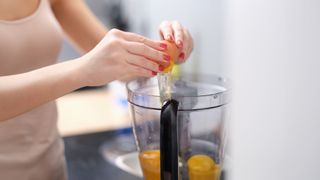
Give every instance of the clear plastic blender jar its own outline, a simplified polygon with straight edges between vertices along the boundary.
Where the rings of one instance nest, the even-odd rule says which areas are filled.
[[[226,80],[218,76],[190,75],[174,76],[171,86],[171,98],[164,102],[160,97],[158,82],[156,78],[144,79],[138,79],[127,83],[128,97],[130,112],[133,123],[133,130],[139,154],[140,163],[145,180],[169,179],[194,180],[219,180],[223,165],[226,140],[226,129],[225,122],[228,116],[228,106],[229,92]]]

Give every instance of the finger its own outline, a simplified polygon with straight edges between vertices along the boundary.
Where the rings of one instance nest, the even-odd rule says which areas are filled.
[[[178,64],[185,62],[187,56],[185,51],[181,51],[181,52],[178,57],[178,58],[175,63]]]
[[[172,26],[175,42],[177,46],[177,47],[181,48],[183,47],[184,35],[184,31],[182,26],[179,22],[175,21],[172,24]]]
[[[127,82],[140,77],[145,77],[149,78],[155,76],[156,74],[151,71],[143,69],[144,68],[138,69],[134,69],[137,68],[132,65],[132,67],[130,67],[130,71],[128,71],[125,75],[121,77],[121,81],[125,81]]]
[[[193,50],[193,40],[189,32],[187,30],[188,36],[188,47],[186,48],[186,52],[184,61],[188,58]]]
[[[159,35],[161,40],[164,40],[163,34],[161,30],[159,28]]]
[[[138,77],[151,77],[156,75],[157,73],[153,71],[147,70],[149,69],[144,69],[144,68],[132,65],[130,68],[129,74],[131,75],[129,76]]]
[[[146,58],[156,62],[160,64],[168,64],[170,57],[167,53],[154,49],[144,44],[136,42],[130,42],[126,41],[128,42],[124,42],[125,47],[129,53],[136,55],[142,56]]]
[[[182,63],[187,59],[188,55],[188,44],[185,44],[180,52],[178,56],[178,58],[177,58],[175,63],[179,64]]]
[[[130,64],[133,65],[140,67],[143,67],[145,69],[156,72],[160,72],[163,71],[163,66],[160,65],[156,63],[141,56],[133,55],[133,54],[129,56],[126,61]]]
[[[177,63],[181,63],[185,62],[185,61],[189,56],[191,53],[193,49],[193,41],[191,36],[187,29],[183,28],[184,33],[185,37],[184,42],[185,42],[183,47],[178,57]]]
[[[128,32],[123,32],[123,38],[128,41],[138,42],[146,45],[158,50],[165,50],[167,47],[168,46],[164,43],[158,41],[154,41],[150,39],[140,35],[134,33]]]
[[[189,31],[185,28],[184,29],[184,34],[185,34],[187,38],[188,46],[187,51],[188,55],[192,53],[191,52],[193,51],[193,40],[191,35]]]
[[[166,40],[170,41],[174,41],[173,31],[171,25],[172,24],[168,21],[164,21],[160,24],[159,29],[160,33],[163,39]]]

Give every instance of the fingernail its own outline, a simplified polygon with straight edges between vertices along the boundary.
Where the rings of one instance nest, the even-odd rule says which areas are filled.
[[[157,72],[152,71],[152,75],[154,76],[157,75]]]
[[[179,58],[180,59],[184,60],[185,58],[185,53],[181,52],[183,53],[180,53]]]
[[[179,48],[182,48],[183,46],[183,42],[180,40],[178,40],[177,44]]]
[[[172,35],[167,35],[167,39],[171,41],[173,41],[173,39]]]
[[[163,66],[159,66],[159,71],[163,71],[164,69],[164,67]]]
[[[160,43],[160,47],[164,49],[167,49],[167,44],[163,43]]]
[[[170,56],[166,54],[163,54],[163,56],[164,60],[170,61],[168,60],[170,60]]]

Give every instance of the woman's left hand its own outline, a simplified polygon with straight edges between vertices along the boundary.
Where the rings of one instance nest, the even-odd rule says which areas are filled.
[[[179,63],[178,64],[183,62],[188,58],[191,53],[193,49],[193,40],[189,31],[178,22],[176,21],[164,21],[160,24],[159,28],[160,34],[162,40],[167,40],[175,43],[180,50],[180,53],[175,63]]]

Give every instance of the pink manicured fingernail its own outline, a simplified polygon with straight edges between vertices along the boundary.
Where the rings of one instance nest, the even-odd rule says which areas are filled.
[[[183,42],[180,40],[178,40],[177,44],[179,48],[182,48],[183,46]]]
[[[185,58],[185,53],[181,52],[183,53],[180,53],[179,58],[180,59],[184,60]]]
[[[172,35],[167,35],[167,39],[171,41],[173,41],[173,39]]]
[[[164,49],[167,49],[167,44],[163,43],[160,43],[160,47]]]
[[[163,54],[163,56],[164,60],[170,61],[168,60],[170,60],[170,56],[166,54]]]

